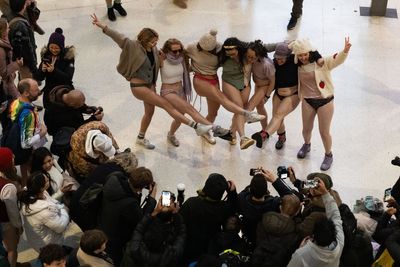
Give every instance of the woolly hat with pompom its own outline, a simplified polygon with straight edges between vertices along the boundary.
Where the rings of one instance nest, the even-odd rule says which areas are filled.
[[[49,40],[48,44],[54,44],[58,45],[61,49],[64,49],[65,45],[65,38],[63,34],[63,31],[60,27],[56,28],[54,33],[51,34]]]
[[[300,54],[307,53],[315,50],[308,39],[297,39],[289,44],[289,49],[291,49],[293,54],[295,55],[294,59],[294,63],[297,64],[298,60],[297,55]]]
[[[201,48],[206,51],[212,51],[217,45],[216,34],[217,36],[217,30],[212,29],[206,34],[202,36],[198,42]]]

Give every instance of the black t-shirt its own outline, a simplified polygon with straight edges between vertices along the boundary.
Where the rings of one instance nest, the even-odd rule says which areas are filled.
[[[156,73],[154,66],[155,62],[155,60],[154,56],[153,51],[147,51],[147,56],[150,61],[151,65],[153,68],[153,83],[157,82],[156,81],[155,73]]]
[[[290,55],[287,59],[287,61],[282,65],[278,65],[274,59],[275,70],[276,68],[275,79],[275,89],[296,86],[298,83],[298,65],[294,63],[294,55]]]

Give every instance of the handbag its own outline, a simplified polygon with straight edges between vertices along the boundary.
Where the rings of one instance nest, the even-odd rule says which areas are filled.
[[[385,249],[378,259],[372,264],[372,267],[392,267],[394,263],[394,261],[387,249]]]

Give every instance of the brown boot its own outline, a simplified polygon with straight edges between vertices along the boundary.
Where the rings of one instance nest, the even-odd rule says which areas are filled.
[[[185,9],[187,8],[187,5],[185,1],[183,0],[174,0],[173,3],[179,7]]]

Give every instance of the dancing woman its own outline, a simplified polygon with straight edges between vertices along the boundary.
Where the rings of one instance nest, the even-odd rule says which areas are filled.
[[[104,33],[114,40],[122,50],[119,63],[117,66],[117,71],[130,82],[131,92],[138,99],[144,102],[144,114],[142,118],[139,134],[135,143],[141,145],[148,149],[153,149],[156,147],[145,138],[145,134],[153,116],[154,112],[155,106],[161,107],[171,115],[174,119],[195,129],[198,135],[203,135],[212,129],[212,125],[207,125],[199,124],[187,118],[177,110],[164,98],[155,93],[155,85],[157,78],[160,65],[159,53],[156,47],[158,39],[158,33],[149,28],[143,28],[138,35],[136,40],[132,40],[118,32],[101,23],[95,14],[92,14],[92,24],[102,29]]]
[[[221,50],[221,45],[217,42],[216,37],[217,31],[211,30],[210,32],[202,36],[198,42],[187,46],[187,54],[190,59],[191,68],[194,72],[193,84],[194,88],[198,95],[206,97],[207,101],[208,111],[206,118],[209,122],[214,122],[218,112],[220,105],[229,111],[236,114],[243,115],[246,117],[247,122],[254,122],[259,121],[265,118],[265,116],[247,110],[231,101],[225,94],[221,92],[219,85],[219,80],[217,74],[217,70],[219,66],[219,62],[217,53]],[[208,133],[201,136],[204,138],[211,144],[215,144],[215,139]],[[231,139],[230,133],[228,139]]]
[[[206,125],[213,124],[206,119],[188,102],[191,98],[191,86],[188,68],[188,59],[186,55],[181,42],[176,39],[168,39],[164,44],[162,50],[165,56],[161,62],[161,75],[162,85],[160,94],[172,104],[177,110],[183,114],[188,113],[195,121]],[[170,143],[175,146],[179,146],[179,140],[176,138],[175,133],[181,124],[179,121],[174,120],[171,125],[170,130],[168,133],[167,138]],[[228,134],[229,130],[221,128],[220,126],[213,125],[214,136],[222,136]]]

